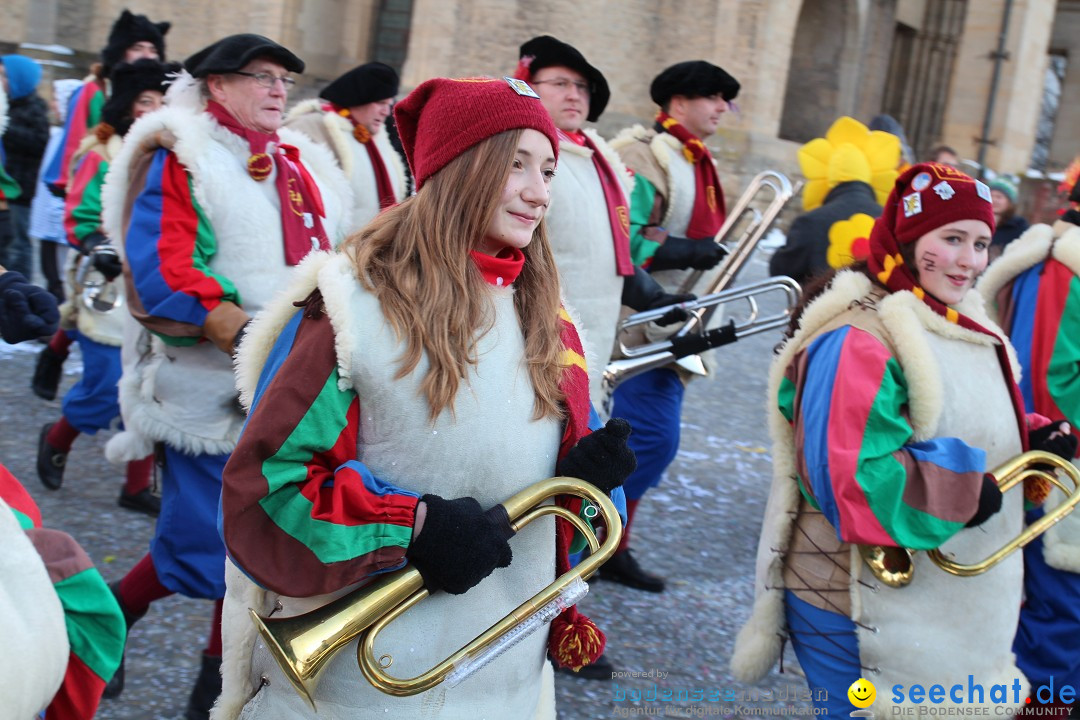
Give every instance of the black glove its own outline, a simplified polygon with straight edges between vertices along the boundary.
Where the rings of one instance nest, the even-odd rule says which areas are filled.
[[[423,527],[406,552],[406,556],[421,574],[429,591],[443,590],[451,594],[462,594],[479,583],[497,568],[508,567],[513,559],[508,540],[513,534],[505,509],[500,504],[485,512],[474,497],[465,497],[448,500],[429,494],[420,499],[428,505]]]
[[[977,510],[971,519],[964,526],[968,528],[973,528],[979,526],[1000,510],[1002,505],[1002,494],[993,476],[989,474],[984,474],[982,487],[979,498]]]
[[[118,256],[111,253],[99,253],[94,255],[92,262],[93,267],[105,277],[109,282],[123,273],[123,262]]]
[[[16,343],[53,334],[57,329],[59,321],[59,314],[55,297],[44,289],[30,283],[18,272],[8,271],[0,275],[0,335],[7,343]]]
[[[626,441],[631,431],[630,423],[620,418],[612,418],[605,426],[582,438],[566,455],[558,464],[556,471],[558,475],[578,478],[590,483],[605,493],[609,493],[615,488],[622,485],[624,481],[636,468],[636,457]]]
[[[639,267],[635,267],[634,275],[625,277],[621,298],[621,303],[636,311],[650,310],[696,299],[694,294],[668,294],[659,283],[646,271]],[[676,308],[656,321],[661,326],[683,321],[689,317],[689,313],[684,309]]]
[[[108,243],[108,240],[104,234],[99,231],[95,231],[90,233],[81,239],[79,245],[78,252],[83,255],[88,255],[95,248],[100,245]]]
[[[727,249],[709,239],[695,240],[673,236],[668,236],[664,243],[660,245],[653,257],[650,271],[691,268],[701,270],[706,270],[715,267],[724,257],[727,253]]]
[[[1029,432],[1029,445],[1031,450],[1039,450],[1053,453],[1066,460],[1070,461],[1075,457],[1078,441],[1077,437],[1070,433],[1051,439],[1052,434],[1061,430],[1061,426],[1068,421],[1058,420],[1038,429]]]

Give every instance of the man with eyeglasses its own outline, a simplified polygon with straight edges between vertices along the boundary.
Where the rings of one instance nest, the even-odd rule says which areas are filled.
[[[43,181],[53,194],[64,197],[73,174],[72,161],[89,129],[97,126],[102,121],[102,111],[108,95],[108,79],[118,66],[146,58],[165,61],[165,36],[171,26],[169,22],[152,22],[144,15],[136,15],[125,9],[111,28],[107,43],[101,52],[101,62],[93,65],[90,75],[69,99],[59,149],[43,172]],[[31,385],[32,391],[41,398],[51,400],[55,398],[63,368],[72,340],[65,332],[58,331],[38,356]]]
[[[225,585],[225,550],[216,528],[222,471],[245,420],[236,397],[232,359],[248,321],[284,285],[295,266],[313,250],[329,250],[343,238],[352,194],[329,152],[298,133],[281,128],[292,73],[302,72],[305,64],[289,50],[264,37],[248,34],[226,37],[190,57],[169,92],[169,106],[133,125],[107,175],[103,217],[107,233],[124,253],[128,306],[134,319],[125,333],[120,397],[125,430],[110,441],[106,454],[116,462],[155,453],[161,468],[161,511],[148,554],[113,587],[130,629],[155,600],[175,593],[216,601],[210,635],[185,717],[191,720],[206,718],[221,688],[221,618]],[[107,690],[107,697],[119,694],[124,680],[123,664]]]
[[[321,91],[319,98],[301,102],[290,111],[286,119],[286,127],[303,133],[331,150],[349,181],[354,195],[350,231],[361,229],[382,210],[403,200],[407,187],[405,169],[400,156],[391,144],[385,125],[399,88],[399,76],[393,68],[380,62],[371,62],[352,69],[337,78]]]

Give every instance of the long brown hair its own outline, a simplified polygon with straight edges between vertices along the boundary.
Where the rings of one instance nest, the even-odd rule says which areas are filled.
[[[407,344],[395,377],[400,379],[415,370],[425,352],[430,365],[420,387],[428,402],[432,422],[447,407],[453,414],[455,395],[470,366],[478,364],[477,343],[493,327],[494,319],[489,287],[469,255],[484,236],[503,193],[522,131],[513,130],[490,137],[458,156],[425,182],[416,195],[389,209],[343,243],[342,249],[353,260],[359,281],[378,298],[384,314],[399,339]],[[534,418],[561,418],[563,395],[558,386],[562,375],[558,274],[542,221],[524,251],[526,262],[515,283],[514,306],[525,340],[525,359],[535,392]]]

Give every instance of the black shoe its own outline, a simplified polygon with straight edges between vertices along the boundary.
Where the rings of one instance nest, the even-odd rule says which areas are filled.
[[[122,490],[118,503],[120,507],[140,512],[153,517],[157,517],[160,513],[161,501],[159,497],[153,494],[149,488],[145,488],[137,493],[129,494]]]
[[[210,711],[221,692],[222,686],[221,668],[222,658],[203,654],[201,668],[194,687],[189,697],[188,705],[185,714],[185,720],[208,720]]]
[[[123,692],[125,681],[125,656],[122,655],[119,667],[106,685],[102,695],[104,699],[115,699]],[[122,611],[128,633],[133,625],[146,614],[145,610],[141,613],[133,613],[126,607],[121,598],[119,591],[120,580],[109,584],[110,589]]]
[[[66,465],[67,453],[56,449],[47,442],[47,435],[53,424],[45,424],[40,431],[37,459],[37,470],[40,480],[45,487],[51,490],[58,490],[62,486],[64,469]]]
[[[613,555],[599,570],[599,577],[604,580],[615,582],[637,589],[649,592],[660,593],[666,588],[664,578],[645,572],[633,557],[630,550],[626,550]]]
[[[46,400],[52,400],[56,397],[65,358],[47,346],[39,353],[36,363],[31,386],[33,393]]]
[[[589,680],[604,681],[610,681],[615,671],[614,665],[610,661],[604,653],[591,664],[583,666],[580,670],[576,671],[569,667],[560,667],[556,666],[556,671],[576,677]]]

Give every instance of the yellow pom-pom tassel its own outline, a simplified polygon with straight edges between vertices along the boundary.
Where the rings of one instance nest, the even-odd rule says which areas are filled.
[[[572,609],[560,615],[552,622],[549,633],[549,652],[551,656],[560,667],[569,667],[576,672],[586,665],[593,663],[603,653],[606,642],[605,634],[587,617],[578,613]]]

